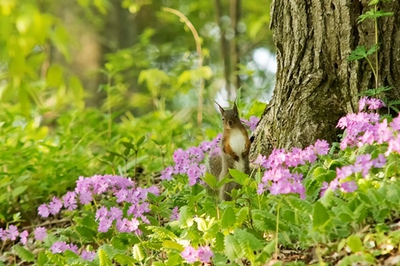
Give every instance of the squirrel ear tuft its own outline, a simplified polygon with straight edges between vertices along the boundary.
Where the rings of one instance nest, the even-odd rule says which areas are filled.
[[[225,110],[215,101],[214,101],[218,106],[222,115],[224,114]]]
[[[236,113],[238,113],[238,109],[236,104],[236,100],[235,98],[233,109]]]

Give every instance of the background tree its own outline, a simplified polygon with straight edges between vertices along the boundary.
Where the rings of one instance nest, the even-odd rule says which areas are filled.
[[[331,142],[336,141],[339,132],[336,127],[339,118],[348,113],[357,111],[357,104],[360,93],[368,89],[391,87],[392,89],[378,96],[387,98],[389,101],[400,98],[400,68],[398,63],[400,59],[400,3],[396,1],[339,1],[332,0],[314,1],[291,1],[275,0],[272,4],[270,25],[274,32],[274,42],[276,47],[278,66],[273,99],[265,110],[256,133],[256,144],[252,148],[253,158],[259,153],[269,154],[273,148],[305,147],[319,139],[325,139]],[[354,49],[353,57],[361,59],[357,61],[349,61],[348,58]],[[372,54],[362,59],[368,51]]]

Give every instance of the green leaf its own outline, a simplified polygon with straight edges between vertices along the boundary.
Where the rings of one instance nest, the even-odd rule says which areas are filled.
[[[100,248],[98,252],[100,264],[100,266],[112,266],[112,263],[105,251],[101,248]]]
[[[236,216],[234,211],[232,207],[227,207],[229,208],[226,208],[222,216],[221,225],[222,228],[224,229],[228,229],[234,225],[236,220]]]
[[[356,252],[363,251],[364,249],[363,244],[362,246],[362,242],[360,238],[361,237],[355,236],[357,235],[352,235],[347,238],[347,244],[351,250],[352,252]]]
[[[82,84],[79,78],[75,76],[72,76],[69,81],[69,88],[72,92],[74,97],[76,106],[80,109],[82,109],[85,107],[84,94],[84,89]]]
[[[184,228],[191,227],[193,224],[193,215],[187,206],[184,206],[180,208],[179,215],[179,225]]]
[[[351,53],[347,59],[348,61],[359,60],[367,57],[367,52],[365,46],[357,46],[355,50],[351,52]]]
[[[225,235],[220,232],[218,232],[215,237],[215,250],[218,251],[223,251],[224,249],[224,243]]]
[[[81,237],[88,241],[91,241],[95,239],[97,233],[93,230],[92,229],[85,226],[76,226],[76,230]]]
[[[115,261],[121,265],[134,265],[139,262],[138,261],[131,257],[125,254],[117,254],[114,258]]]
[[[236,217],[236,222],[238,227],[242,225],[242,224],[247,218],[249,214],[249,207],[243,207],[237,212]]]
[[[146,140],[146,136],[144,135],[139,138],[139,139],[136,143],[136,147],[139,148]]]
[[[164,242],[163,240],[162,246],[167,249],[173,249],[178,251],[179,252],[183,251],[184,249],[182,245],[174,241],[169,240],[165,240]]]
[[[244,253],[242,249],[239,244],[238,240],[233,236],[231,235],[226,235],[224,241],[225,250],[224,254],[230,259],[228,260],[234,261],[243,257],[244,255]]]
[[[19,186],[12,191],[12,195],[14,198],[17,197],[23,193],[27,190],[28,186]]]
[[[21,258],[23,261],[28,262],[33,262],[35,259],[35,255],[31,252],[23,247],[19,245],[14,245],[13,248],[16,253],[20,259]]]
[[[58,87],[62,84],[63,80],[63,69],[61,66],[57,65],[51,65],[48,70],[46,80],[47,86],[52,87]]]
[[[47,261],[48,263],[48,258],[47,258],[44,250],[41,250],[38,254],[37,264],[38,266],[42,266],[46,265]]]
[[[242,172],[235,169],[229,169],[229,173],[232,177],[236,183],[243,185],[243,184],[248,177],[248,175]]]
[[[276,216],[266,210],[252,210],[252,218],[254,226],[257,230],[262,231],[274,231],[276,228]]]
[[[320,203],[322,202],[317,201],[314,205],[312,217],[313,219],[313,225],[314,229],[324,228],[329,221],[330,219],[330,217],[325,207]]]
[[[174,233],[163,227],[155,226],[148,226],[147,228],[155,233],[157,239],[168,239],[172,240],[177,238],[177,237]]]
[[[358,23],[360,23],[366,19],[372,19],[374,20],[380,17],[391,16],[393,16],[394,13],[392,12],[385,12],[382,10],[376,10],[372,9],[374,10],[370,10],[363,14],[359,16],[358,21]]]
[[[264,245],[262,241],[257,238],[252,234],[245,230],[241,229],[236,229],[234,233],[234,237],[235,235],[239,241],[240,246],[241,244],[242,249],[247,249],[248,251],[249,252],[254,253],[252,252],[257,251],[263,249]],[[250,256],[248,253],[246,257]]]
[[[203,178],[203,180],[211,189],[216,190],[218,188],[217,185],[217,181],[216,177],[211,174],[207,172]]]
[[[133,149],[135,148],[133,144],[130,142],[122,141],[121,144],[126,148],[134,150]]]
[[[135,244],[132,249],[133,258],[137,260],[137,261],[141,261],[144,260],[145,256],[145,254],[142,247],[138,244]]]

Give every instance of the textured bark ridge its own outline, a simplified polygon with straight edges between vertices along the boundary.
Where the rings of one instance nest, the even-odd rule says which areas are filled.
[[[305,147],[319,139],[325,139],[329,142],[336,141],[339,132],[335,127],[339,118],[347,113],[357,111],[358,94],[363,90],[375,88],[375,81],[372,72],[366,60],[350,62],[346,59],[357,46],[371,47],[375,42],[374,21],[368,20],[361,23],[357,23],[358,16],[371,9],[368,5],[369,1],[349,0],[276,0],[272,2],[271,15],[271,27],[274,31],[274,42],[276,47],[278,66],[274,95],[264,113],[256,132],[251,152],[251,159],[255,158],[259,153],[268,154],[275,148]],[[393,16],[378,19],[380,48],[379,53],[379,86],[390,86],[395,88],[385,95],[392,99],[400,99],[400,2],[395,0],[384,3],[380,8],[386,11],[394,12]],[[370,57],[375,68],[375,59]]]

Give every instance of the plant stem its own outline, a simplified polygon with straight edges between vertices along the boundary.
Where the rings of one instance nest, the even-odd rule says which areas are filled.
[[[278,259],[279,251],[278,246],[279,238],[278,233],[279,235],[279,215],[280,209],[281,199],[280,199],[277,206],[277,211],[276,228],[276,234],[275,251],[275,259]]]
[[[202,67],[203,63],[203,58],[204,58],[201,47],[201,40],[196,29],[186,16],[177,10],[171,8],[165,7],[163,7],[163,11],[169,12],[174,14],[178,16],[185,24],[190,30],[191,31],[196,44],[196,50],[199,57],[198,62],[198,66],[199,70]],[[198,94],[198,110],[197,121],[199,125],[202,123],[203,100],[204,82],[203,77],[202,79],[201,77],[200,82]]]
[[[375,67],[376,71],[375,76],[375,83],[376,89],[378,88],[379,72],[379,56],[378,52],[375,52]],[[379,50],[378,42],[379,40],[378,33],[378,19],[376,18],[374,19],[375,33],[375,43],[378,47]],[[377,11],[377,5],[375,5],[375,14]]]
[[[108,137],[111,138],[111,128],[112,124],[111,115],[111,80],[111,76],[109,73],[107,76],[107,102],[108,120]]]

